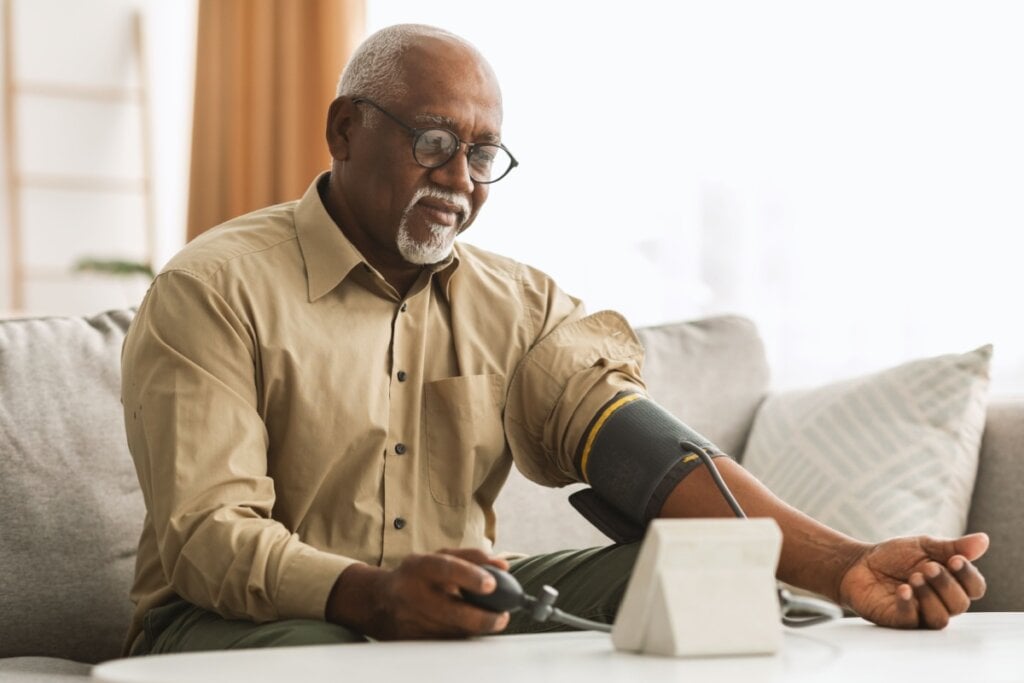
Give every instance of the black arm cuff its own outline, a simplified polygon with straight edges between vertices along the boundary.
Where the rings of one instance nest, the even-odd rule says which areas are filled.
[[[589,492],[581,491],[569,498],[574,506],[602,531],[617,541],[634,540],[642,535],[647,523],[659,513],[666,499],[678,483],[702,463],[698,456],[680,445],[684,441],[692,442],[713,456],[724,455],[717,447],[652,401],[639,394],[621,393],[603,406],[589,426],[577,450],[576,467],[582,479],[589,483],[602,502],[597,502]]]

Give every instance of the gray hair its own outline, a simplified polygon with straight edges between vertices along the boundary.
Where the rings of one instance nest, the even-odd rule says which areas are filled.
[[[404,80],[403,61],[404,54],[422,37],[446,38],[463,44],[477,52],[467,41],[443,29],[421,24],[400,24],[387,27],[376,32],[367,38],[353,54],[339,79],[336,95],[360,96],[384,103],[400,99],[408,93],[408,86]],[[377,110],[367,109],[364,113],[364,126],[373,127],[377,118]]]

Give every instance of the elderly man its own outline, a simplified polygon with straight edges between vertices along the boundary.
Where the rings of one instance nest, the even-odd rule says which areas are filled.
[[[529,631],[527,617],[485,611],[460,600],[460,591],[490,592],[495,582],[480,564],[509,568],[529,588],[552,583],[569,613],[612,621],[637,552],[635,541],[511,561],[491,555],[497,526],[492,505],[513,463],[541,485],[589,481],[592,494],[581,506],[629,541],[651,517],[729,516],[730,510],[694,452],[715,447],[646,397],[638,370],[642,352],[628,324],[610,311],[589,316],[542,272],[455,241],[477,216],[494,184],[517,165],[501,138],[502,100],[495,74],[474,47],[448,32],[424,26],[395,26],[372,35],[353,56],[328,113],[326,137],[333,162],[302,199],[234,219],[190,243],[153,282],[123,350],[123,398],[128,438],[147,506],[132,597],[138,606],[125,648],[134,653]],[[722,456],[720,471],[749,514],[774,517],[784,532],[779,578],[829,596],[881,625],[940,628],[984,592],[984,580],[971,562],[987,549],[984,534],[955,539],[905,538],[870,546],[830,530],[782,503],[734,462]]]

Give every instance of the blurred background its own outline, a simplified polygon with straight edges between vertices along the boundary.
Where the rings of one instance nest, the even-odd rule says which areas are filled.
[[[395,22],[423,22],[442,26],[472,40],[493,63],[506,99],[503,140],[522,165],[492,189],[490,202],[464,240],[541,267],[593,310],[614,307],[639,326],[728,312],[753,317],[766,341],[776,388],[810,385],[882,368],[912,358],[995,344],[993,392],[1024,393],[1024,324],[1018,300],[1024,292],[1024,40],[1024,3],[1007,0],[934,1],[658,0],[488,3],[462,0],[6,0],[4,7],[4,167],[0,233],[0,310],[9,315],[86,313],[139,303],[150,278],[190,237],[236,214],[299,196],[328,160],[322,141],[323,120],[340,68],[364,35]]]

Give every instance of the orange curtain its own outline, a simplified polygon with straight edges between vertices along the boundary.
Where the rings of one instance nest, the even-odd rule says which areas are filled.
[[[189,240],[209,228],[248,211],[300,197],[315,175],[330,165],[324,134],[327,108],[334,96],[338,75],[365,32],[365,0],[200,0],[196,84],[187,236]]]

